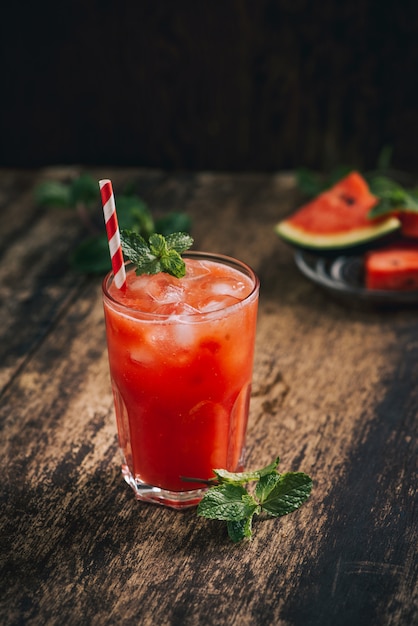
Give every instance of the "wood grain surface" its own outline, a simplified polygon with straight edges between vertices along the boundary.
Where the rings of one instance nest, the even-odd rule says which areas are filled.
[[[121,477],[107,359],[99,277],[76,275],[67,259],[84,233],[71,212],[38,208],[32,192],[42,180],[67,180],[81,171],[76,168],[55,168],[36,171],[0,171],[0,390],[0,455],[2,468],[0,530],[0,623],[6,625],[157,624],[161,625],[410,626],[418,623],[417,563],[417,504],[418,310],[372,310],[335,300],[297,272],[292,251],[274,235],[273,225],[296,206],[299,199],[292,174],[167,174],[159,170],[121,169],[89,169],[94,178],[111,177],[116,193],[129,181],[157,215],[169,210],[183,210],[192,217],[195,248],[234,255],[251,264],[260,276],[261,290],[252,400],[247,443],[248,468],[269,463],[278,453],[282,471],[306,471],[315,481],[311,497],[300,510],[282,519],[257,521],[252,542],[232,545],[223,523],[198,518],[194,509],[178,512],[137,502]]]

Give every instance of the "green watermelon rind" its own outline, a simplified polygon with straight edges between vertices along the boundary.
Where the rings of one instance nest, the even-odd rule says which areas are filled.
[[[293,225],[290,220],[283,220],[276,225],[275,230],[277,234],[289,243],[297,247],[319,251],[325,250],[327,251],[336,250],[340,251],[349,248],[363,245],[386,236],[400,229],[401,223],[399,219],[393,216],[377,223],[335,233],[325,234],[316,234]]]

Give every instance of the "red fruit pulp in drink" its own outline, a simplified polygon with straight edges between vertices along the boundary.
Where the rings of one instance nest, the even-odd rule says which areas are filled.
[[[258,296],[258,281],[252,273],[244,274],[236,268],[217,261],[186,258],[186,278],[178,279],[166,274],[136,276],[134,271],[127,271],[127,291],[120,291],[111,283],[105,291],[104,303],[110,370],[114,395],[120,446],[124,455],[125,471],[137,482],[176,492],[199,488],[201,484],[183,481],[182,477],[208,479],[213,477],[213,468],[225,468],[235,472],[242,467],[251,383]]]

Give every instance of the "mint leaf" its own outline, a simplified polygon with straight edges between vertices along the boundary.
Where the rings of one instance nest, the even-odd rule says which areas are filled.
[[[385,145],[381,150],[378,156],[377,163],[377,168],[381,170],[388,169],[391,163],[393,150],[393,147],[389,145]]]
[[[132,230],[140,234],[144,237],[149,237],[154,231],[154,222],[151,214],[145,202],[137,196],[131,195],[122,195],[117,197],[117,207],[118,221],[120,229],[127,229]]]
[[[143,237],[134,231],[122,230],[121,233],[121,244],[124,255],[133,263],[136,265],[136,274],[153,274],[158,273],[161,269],[160,264],[155,254],[152,253],[149,246]]]
[[[394,212],[394,207],[391,201],[387,199],[381,199],[369,212],[367,215],[368,219],[372,219],[371,220],[391,214]]]
[[[242,540],[246,538],[251,538],[252,534],[252,526],[253,514],[247,518],[241,520],[233,521],[228,521],[227,524],[228,535],[235,544]]]
[[[385,176],[372,176],[369,181],[369,186],[371,193],[372,193],[380,198],[386,198],[390,199],[393,196],[399,194],[402,196],[404,190],[400,185],[390,178]]]
[[[262,477],[274,471],[277,467],[280,460],[278,456],[273,462],[266,466],[260,469],[256,470],[238,473],[233,473],[223,469],[217,469],[213,470],[218,479],[220,483],[225,482],[243,484],[251,481],[258,480]]]
[[[418,192],[416,191],[410,191],[405,193],[405,209],[409,212],[418,212]]]
[[[321,193],[324,189],[325,185],[323,180],[319,174],[308,169],[303,167],[296,170],[296,182],[299,189],[303,194],[309,197],[314,197]]]
[[[189,232],[191,229],[191,218],[187,215],[183,213],[175,212],[170,212],[160,217],[155,220],[155,232],[159,233],[165,236],[175,232]]]
[[[369,184],[370,190],[380,201],[369,211],[368,218],[373,219],[397,212],[407,211],[408,212],[418,212],[418,195],[416,191],[404,189],[401,185],[389,178],[384,176],[375,176],[370,179]]]
[[[411,192],[404,192],[401,197],[399,194],[394,195],[390,198],[385,197],[381,198],[377,204],[369,211],[368,216],[369,219],[375,219],[386,215],[405,212],[412,213],[418,213],[418,195]]]
[[[265,475],[261,477],[256,486],[255,491],[255,495],[262,505],[266,501],[272,491],[277,485],[280,480],[281,476],[278,472],[273,471],[272,473]]]
[[[152,234],[149,239],[149,244],[148,244],[152,254],[153,254],[157,257],[161,257],[167,254],[168,250],[167,243],[165,239],[162,235],[158,234]]]
[[[168,248],[174,250],[180,254],[182,253],[192,246],[193,242],[192,237],[188,233],[182,232],[175,232],[166,236],[165,238]]]
[[[100,192],[96,180],[84,173],[72,181],[69,188],[70,200],[71,205],[75,206],[79,204],[83,204],[87,206],[97,203],[100,199]]]
[[[216,479],[201,481],[209,485],[212,480],[217,480],[218,484],[209,488],[198,505],[197,514],[206,518],[223,520],[227,522],[227,528],[230,539],[235,543],[252,536],[252,523],[254,515],[264,512],[271,517],[278,517],[291,513],[300,507],[309,496],[312,488],[312,481],[309,476],[301,472],[293,472],[280,475],[276,469],[279,463],[279,456],[272,463],[260,469],[251,471],[234,473],[223,469],[213,469]],[[252,481],[257,481],[253,497],[242,484]],[[198,482],[198,479],[189,479]]]
[[[259,510],[259,505],[243,486],[231,484],[223,484],[211,488],[206,492],[199,504],[197,510],[198,515],[211,519],[217,519],[229,521],[237,521],[245,519],[252,515]]]
[[[353,170],[353,168],[346,165],[335,167],[328,175],[322,175],[307,168],[302,167],[296,170],[296,180],[297,186],[302,193],[308,197],[311,198],[315,197],[330,187]]]
[[[111,270],[111,263],[109,255],[109,250],[107,236],[105,234],[91,237],[82,241],[72,253],[70,257],[70,261],[72,266],[76,271],[88,274],[104,274]]]
[[[151,235],[148,242],[138,233],[131,230],[121,230],[121,242],[123,253],[130,261],[136,265],[136,274],[155,274],[159,272],[166,272],[178,278],[185,276],[185,264],[178,251],[179,250],[183,251],[193,243],[193,239],[186,233],[177,233],[167,236],[167,238],[160,234],[155,233]]]
[[[87,239],[83,239],[71,254],[70,262],[76,270],[90,274],[102,274],[110,270],[110,262],[106,236],[102,237],[102,225],[100,191],[96,181],[88,174],[84,173],[76,178],[65,182],[57,181],[45,181],[38,185],[34,193],[34,198],[37,205],[49,208],[58,208],[73,209],[86,230]],[[191,227],[191,218],[185,214],[172,212],[154,220],[146,203],[135,194],[135,183],[131,182],[124,186],[123,192],[117,196],[117,205],[118,221],[120,230],[132,230],[147,239],[154,233],[159,233],[165,236],[178,232],[187,233]],[[184,269],[183,262],[169,251],[167,260],[143,259],[140,272],[154,273],[160,271],[166,271],[180,277]],[[175,241],[174,249],[181,254]],[[182,245],[182,250],[187,249]],[[104,241],[107,249],[103,245]],[[190,242],[186,247],[190,247]]]
[[[268,512],[271,516],[276,517],[286,515],[294,511],[301,506],[309,496],[312,488],[312,481],[310,477],[303,473],[292,473],[281,474],[271,490],[267,488],[263,490],[262,510]]]
[[[188,247],[188,245],[184,246],[179,244],[180,241],[184,243],[182,237],[183,233],[174,234],[170,235],[166,238],[160,234],[154,233],[149,240],[149,244],[151,252],[160,261],[160,270],[178,277],[179,278],[185,275],[185,264],[178,251],[174,246],[178,246],[178,250],[182,251]],[[188,244],[191,238],[186,234]]]
[[[52,181],[49,181],[39,184],[35,191],[35,201],[40,206],[63,208],[68,208],[71,204],[69,187],[63,183]]]
[[[182,258],[178,252],[174,250],[169,250],[166,254],[161,257],[161,265],[162,271],[173,275],[179,278],[184,277],[186,270],[185,264]]]

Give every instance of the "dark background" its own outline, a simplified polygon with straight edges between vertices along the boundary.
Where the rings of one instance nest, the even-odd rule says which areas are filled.
[[[303,165],[327,170],[341,164],[373,168],[384,145],[393,148],[392,166],[411,171],[418,169],[418,1],[345,0],[212,0],[208,1],[128,0],[69,0],[53,3],[15,3],[4,8],[0,22],[1,70],[0,166],[38,166],[56,164],[127,165],[183,169],[274,171]]]

